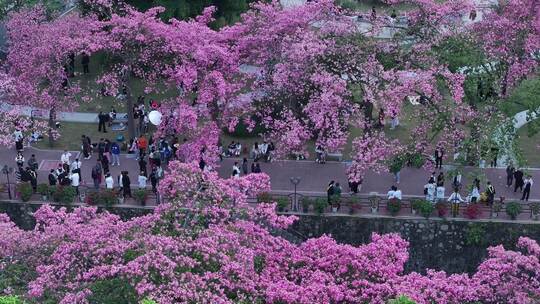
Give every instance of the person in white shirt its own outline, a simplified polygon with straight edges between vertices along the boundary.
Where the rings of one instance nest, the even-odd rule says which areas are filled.
[[[145,189],[146,187],[147,178],[148,177],[144,176],[144,172],[140,172],[139,176],[138,177],[138,181],[139,189]]]
[[[114,185],[114,180],[112,176],[108,173],[107,174],[105,179],[106,189],[113,189]]]
[[[71,186],[76,189],[75,190],[78,197],[79,193],[80,177],[78,173],[74,173],[70,175],[71,182]]]
[[[399,200],[403,199],[402,198],[402,194],[400,189],[399,191],[396,186],[392,186],[390,190],[389,192],[388,190],[387,197],[389,199],[395,198]]]
[[[430,202],[433,202],[435,198],[435,195],[436,185],[434,181],[430,179],[430,180],[424,187],[424,193],[426,197],[426,200]]]
[[[232,177],[235,178],[239,178],[240,176],[240,169],[238,165],[238,162],[235,162],[232,169]]]
[[[444,186],[438,186],[436,189],[436,193],[435,202],[437,202],[443,200],[444,200],[445,193],[445,189]]]
[[[452,213],[453,217],[456,217],[458,215],[459,211],[459,204],[464,201],[461,197],[458,191],[460,190],[456,187],[454,190],[454,192],[449,196],[448,200],[451,204]]]
[[[70,162],[70,157],[72,156],[70,152],[66,150],[64,150],[64,152],[61,156],[61,163],[64,164],[68,164],[69,166]]]

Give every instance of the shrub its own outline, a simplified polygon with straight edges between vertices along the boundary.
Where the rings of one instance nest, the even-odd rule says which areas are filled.
[[[285,211],[286,209],[289,205],[289,199],[285,197],[281,197],[276,200],[277,204],[277,210],[281,212]]]
[[[436,202],[435,208],[437,211],[438,216],[444,218],[448,213],[448,207],[446,203],[442,202],[438,202],[437,204]]]
[[[401,209],[401,202],[399,199],[393,198],[387,201],[387,209],[392,216],[396,216],[399,212]]]
[[[323,214],[328,204],[324,198],[317,198],[314,203],[314,211],[318,214]]]
[[[538,202],[534,202],[530,204],[530,208],[533,215],[538,215],[540,212],[540,203]]]
[[[269,193],[266,192],[262,192],[257,195],[257,202],[260,203],[268,203],[272,201],[272,199]]]
[[[109,189],[102,191],[93,191],[88,193],[85,198],[85,203],[91,205],[102,205],[106,207],[110,207],[118,203],[118,196],[116,191]]]
[[[18,296],[0,296],[0,304],[23,304],[23,301],[20,300]]]
[[[483,225],[475,223],[469,226],[466,231],[465,238],[465,243],[470,246],[479,246],[483,244],[485,237],[485,229]]]
[[[20,194],[21,199],[24,203],[25,202],[29,201],[33,193],[33,189],[30,183],[21,183],[17,185],[17,190]]]
[[[389,304],[415,304],[415,302],[406,296],[402,295],[394,299],[389,300],[388,303]]]
[[[391,161],[389,165],[389,171],[394,174],[395,174],[398,172],[400,172],[403,167],[404,162],[401,156],[395,156]]]
[[[433,204],[430,202],[426,200],[421,200],[417,210],[418,210],[419,213],[426,218],[429,218],[433,212],[434,208]]]
[[[47,184],[43,183],[37,185],[37,191],[40,195],[44,196],[49,194],[49,186]]]
[[[76,192],[74,188],[70,186],[57,186],[52,193],[54,202],[57,202],[68,205],[71,204],[76,196]]]
[[[412,199],[411,205],[412,209],[418,212],[419,212],[420,209],[422,205],[425,200],[417,199],[413,200]]]
[[[310,198],[304,197],[301,201],[302,211],[305,213],[309,212],[309,207],[312,203]]]
[[[157,304],[157,302],[153,301],[155,300],[147,299],[143,299],[141,302],[141,304]]]
[[[513,220],[515,220],[522,210],[522,207],[520,203],[516,202],[511,202],[507,204],[506,208],[506,212],[510,217]]]
[[[141,205],[145,205],[146,201],[148,197],[148,193],[146,189],[138,189],[134,191],[133,195],[136,201],[140,203]]]
[[[469,204],[466,208],[464,212],[465,217],[469,219],[476,219],[480,216],[481,212],[481,209],[479,204]]]

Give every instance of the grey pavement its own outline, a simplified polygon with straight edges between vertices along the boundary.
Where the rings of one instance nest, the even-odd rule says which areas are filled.
[[[347,162],[328,162],[324,164],[319,164],[313,161],[292,161],[284,160],[269,163],[261,162],[262,171],[268,174],[271,178],[272,191],[283,193],[292,193],[294,188],[290,181],[290,177],[300,177],[301,180],[297,187],[297,192],[309,195],[320,195],[325,193],[328,182],[333,180],[341,184],[345,192],[349,190],[346,176]],[[404,168],[401,173],[401,181],[398,185],[394,183],[393,175],[386,173],[378,174],[374,172],[367,172],[360,193],[367,194],[374,191],[384,195],[389,189],[394,184],[401,189],[404,195],[423,195],[423,187],[431,173],[422,169]],[[25,159],[28,160],[31,154],[35,154],[40,165],[38,172],[38,182],[47,182],[48,171],[46,167],[48,163],[53,166],[59,162],[62,151],[58,150],[40,150],[33,148],[26,148],[24,152]],[[497,197],[505,196],[507,201],[520,199],[521,195],[506,187],[506,174],[504,169],[498,168],[488,168],[484,169],[487,179],[493,183],[497,192]],[[138,162],[128,154],[121,154],[121,165],[110,168],[112,174],[115,178],[122,171],[128,171],[134,189],[136,186],[138,173]],[[82,169],[83,185],[92,186],[91,169],[96,164],[96,154],[89,160],[81,159],[83,165]],[[16,168],[14,148],[1,147],[0,152],[0,166],[8,165]],[[225,158],[217,170],[220,176],[224,178],[230,177],[234,162],[241,159],[235,159]],[[531,194],[531,200],[540,200],[540,194],[540,170],[529,170],[535,181]],[[467,179],[467,174],[473,170],[481,170],[477,168],[464,168],[462,183],[467,187],[471,181]],[[450,194],[451,189],[450,185],[451,179],[446,176],[446,196]],[[0,175],[0,181],[6,183],[6,175]],[[72,161],[78,152],[73,152]],[[485,185],[481,185],[481,191],[485,190]],[[466,197],[465,189],[460,193]],[[14,180],[13,174],[10,181]]]

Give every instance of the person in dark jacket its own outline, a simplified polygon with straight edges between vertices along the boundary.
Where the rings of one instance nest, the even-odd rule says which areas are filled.
[[[121,180],[122,178],[122,186],[124,200],[126,197],[130,197],[131,198],[130,180],[127,171],[124,171],[123,170]]]
[[[100,111],[98,115],[98,132],[104,131],[103,132],[103,133],[107,133],[106,128],[106,123],[108,119],[108,115]]]
[[[84,74],[88,74],[89,72],[89,65],[90,59],[89,55],[84,52],[83,51],[81,59],[81,63],[83,67],[83,72]]]
[[[49,174],[48,176],[49,186],[55,186],[57,182],[57,178],[55,174],[54,173],[55,170],[53,169],[51,169]]]
[[[524,174],[522,170],[519,167],[514,173],[514,177],[515,181],[514,184],[514,192],[516,192],[519,187],[521,193],[522,190],[523,191],[524,182],[523,178]]]
[[[138,165],[139,163],[139,171],[142,172],[145,177],[147,177],[147,163],[146,161],[142,156],[139,160]]]
[[[335,188],[334,187],[335,181],[332,180],[328,185],[327,190],[327,200],[329,205],[331,203],[331,199],[335,192]]]
[[[508,187],[512,186],[513,182],[514,172],[515,174],[515,169],[512,164],[509,164],[506,169],[507,179],[507,187]]]
[[[248,162],[247,158],[243,158],[242,167],[243,174],[246,175],[249,173],[248,168]]]

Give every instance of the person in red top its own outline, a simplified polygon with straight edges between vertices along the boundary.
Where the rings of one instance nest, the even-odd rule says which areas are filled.
[[[145,134],[141,135],[139,139],[138,140],[138,145],[140,156],[140,158],[143,158],[148,147],[148,142],[144,135]]]

